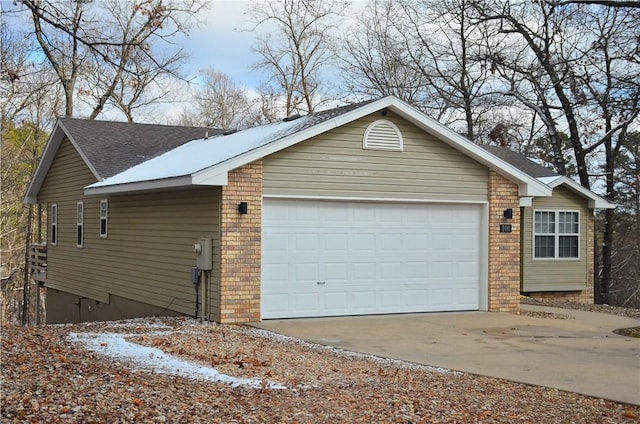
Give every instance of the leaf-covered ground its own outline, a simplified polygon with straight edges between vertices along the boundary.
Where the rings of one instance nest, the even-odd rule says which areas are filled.
[[[200,323],[190,319],[173,318],[67,326],[49,326],[37,328],[2,327],[2,361],[1,414],[3,423],[159,423],[474,423],[622,423],[638,422],[640,408],[567,392],[364,356],[315,345],[249,328]],[[165,355],[198,363],[206,370],[214,369],[228,376],[262,382],[253,386],[216,382],[163,373],[123,357],[111,346],[119,335],[131,342],[162,350],[164,354],[146,353],[152,360]],[[174,361],[172,367],[181,368],[180,362]],[[268,388],[270,382],[283,388]]]

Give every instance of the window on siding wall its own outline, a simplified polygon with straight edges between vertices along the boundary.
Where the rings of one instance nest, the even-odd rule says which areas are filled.
[[[579,212],[571,211],[534,211],[534,258],[541,259],[575,259],[579,258]]]
[[[363,149],[402,151],[403,149],[403,138],[401,133],[395,124],[390,121],[384,120],[377,120],[369,125],[365,132],[363,140]]]
[[[52,204],[51,207],[51,229],[50,240],[52,245],[57,245],[57,225],[58,211],[57,204]]]
[[[101,200],[100,203],[100,238],[107,238],[108,220],[108,200]]]
[[[83,223],[84,207],[83,202],[77,202],[77,231],[76,235],[77,239],[77,247],[82,248],[83,246]]]

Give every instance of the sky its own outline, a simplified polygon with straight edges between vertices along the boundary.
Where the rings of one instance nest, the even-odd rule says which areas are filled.
[[[257,55],[250,50],[255,38],[255,33],[249,31],[252,25],[246,13],[252,2],[242,0],[228,1],[221,1],[217,0],[211,2],[211,6],[201,17],[202,22],[199,27],[191,30],[188,38],[182,38],[178,41],[191,56],[187,64],[188,68],[194,72],[206,68],[211,67],[217,71],[226,73],[232,77],[237,84],[250,88],[256,87],[259,83],[261,72],[251,69],[251,65],[257,60]]]
[[[245,89],[249,94],[255,93],[257,88],[264,82],[264,73],[251,67],[260,57],[251,50],[258,32],[274,31],[275,24],[266,22],[256,31],[251,31],[255,26],[247,12],[255,3],[263,0],[209,0],[208,5],[197,16],[199,23],[191,28],[186,35],[179,34],[173,41],[175,47],[183,49],[189,56],[182,67],[183,75],[187,81],[197,82],[198,71],[208,68],[229,75],[235,84]],[[170,119],[174,118],[182,111],[184,104],[174,100],[170,106],[166,104],[160,105],[148,112],[151,116],[137,115],[135,119],[142,122],[151,119],[159,113]],[[23,25],[29,29],[28,12],[8,14],[3,23],[9,25]],[[0,0],[0,9],[6,12],[19,12],[25,8],[12,0]],[[111,119],[119,120],[124,119],[120,112],[105,110],[99,119]],[[84,105],[77,101],[76,108],[81,116]],[[329,72],[337,75],[337,69]],[[179,86],[179,90],[184,90],[184,86]],[[104,0],[90,0],[96,2]]]
[[[259,72],[251,70],[251,65],[257,60],[257,56],[251,51],[251,46],[255,37],[255,33],[250,31],[252,27],[250,20],[246,13],[253,2],[246,0],[210,0],[207,8],[198,13],[199,24],[191,29],[188,36],[179,36],[174,40],[176,47],[181,47],[191,56],[184,65],[189,74],[196,74],[199,69],[212,67],[216,70],[229,74],[237,83],[251,87],[256,85],[260,77]],[[31,25],[26,19],[27,13],[20,14],[10,14],[6,16],[4,24],[11,25]],[[16,12],[25,8],[11,0],[0,0],[0,10],[7,12]]]

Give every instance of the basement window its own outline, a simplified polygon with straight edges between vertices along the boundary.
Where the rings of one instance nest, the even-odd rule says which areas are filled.
[[[397,126],[393,122],[386,120],[377,120],[369,125],[365,132],[363,140],[363,149],[380,150],[399,151],[403,151],[403,138],[401,133]]]
[[[83,202],[77,202],[77,233],[76,231],[77,247],[82,249],[83,245],[83,223],[84,207]]]
[[[51,229],[50,240],[52,245],[57,245],[57,227],[58,209],[57,204],[52,204],[50,214],[51,214],[50,219],[51,217]]]
[[[101,200],[100,203],[100,238],[107,238],[108,220],[108,200]]]
[[[539,259],[579,259],[579,212],[575,211],[534,211],[534,258]]]

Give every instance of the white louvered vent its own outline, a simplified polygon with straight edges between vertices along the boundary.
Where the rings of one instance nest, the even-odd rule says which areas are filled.
[[[385,120],[378,120],[369,125],[369,126],[365,132],[363,142],[363,149],[386,150],[399,151],[403,151],[403,140],[401,132],[392,122]]]

